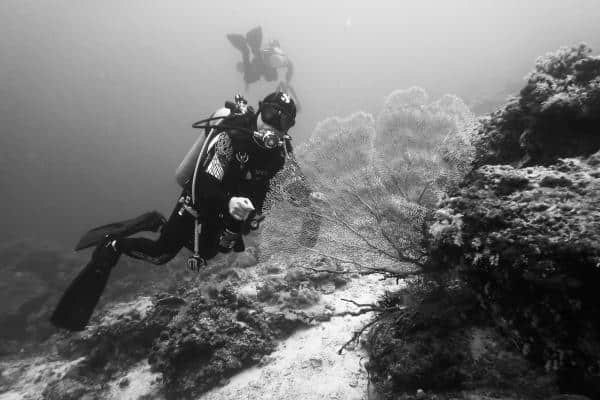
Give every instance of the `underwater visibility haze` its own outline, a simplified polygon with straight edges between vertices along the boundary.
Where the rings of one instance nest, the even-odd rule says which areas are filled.
[[[592,1],[344,1],[232,1],[218,2],[176,1],[172,2],[116,1],[90,2],[4,0],[0,5],[0,208],[2,215],[0,241],[27,239],[58,242],[70,249],[80,234],[91,227],[153,209],[168,213],[178,191],[172,174],[198,133],[190,124],[205,117],[239,91],[254,104],[276,85],[262,81],[246,90],[236,66],[241,56],[225,39],[227,33],[244,33],[256,26],[262,26],[265,41],[276,38],[295,63],[293,82],[303,107],[292,134],[296,145],[308,138],[318,121],[334,115],[342,116],[360,110],[377,112],[386,96],[395,89],[421,86],[434,96],[452,92],[471,104],[493,97],[496,105],[518,90],[536,57],[559,47],[584,41],[595,50],[600,27],[594,17],[600,13],[600,4]]]
[[[344,399],[576,399],[600,398],[600,305],[597,294],[600,274],[600,2],[589,0],[473,0],[141,1],[0,0],[0,399],[162,399],[233,400],[270,398],[291,400]]]

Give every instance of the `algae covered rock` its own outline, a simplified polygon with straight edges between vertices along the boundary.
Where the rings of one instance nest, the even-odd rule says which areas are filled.
[[[95,321],[86,331],[68,338],[60,343],[59,348],[61,355],[70,358],[85,356],[84,362],[77,366],[78,376],[95,375],[100,371],[107,376],[121,371],[145,358],[150,351],[155,340],[163,330],[167,327],[184,303],[175,301],[173,296],[158,295],[154,298],[143,297],[131,302],[117,304]]]
[[[268,323],[268,316],[252,308],[250,303],[243,298],[239,298],[232,290],[226,288],[214,294],[214,298],[197,297],[191,300],[189,305],[159,336],[150,352],[149,361],[154,371],[162,372],[167,393],[173,398],[182,398],[199,394],[218,384],[221,380],[230,376],[242,368],[259,362],[263,356],[273,351],[274,347],[273,334]]]
[[[478,294],[479,301],[519,345],[523,353],[545,366],[548,371],[558,371],[564,381],[562,387],[594,392],[600,376],[600,302],[596,290],[600,283],[600,171],[596,154],[586,159],[563,159],[551,166],[538,166],[519,169],[508,166],[484,166],[472,172],[461,188],[443,202],[430,231],[432,238],[432,262],[456,269]]]
[[[526,85],[519,94],[500,109],[482,120],[483,127],[476,141],[477,153],[475,163],[477,167],[487,164],[512,164],[525,165],[548,164],[554,162],[561,157],[588,156],[600,149],[600,135],[597,128],[600,121],[600,56],[591,56],[591,49],[584,44],[577,46],[562,48],[537,59],[534,71],[529,74]]]
[[[404,293],[410,300],[402,311],[385,313],[370,331],[366,343],[369,359],[366,367],[375,386],[384,399],[467,399],[480,398],[525,399],[546,398],[558,392],[556,386],[543,369],[532,364],[502,334],[492,327],[482,311],[478,307],[473,292],[461,285],[455,285],[442,289],[424,281],[416,280],[399,293],[395,293],[392,297],[400,299]],[[388,296],[388,300],[381,303],[389,307],[392,294]]]
[[[32,350],[43,345],[57,330],[49,321],[51,315],[58,301],[66,288],[81,269],[89,260],[89,251],[74,252],[66,250],[50,242],[39,243],[26,240],[0,244],[0,327],[0,354],[14,353],[23,348]],[[149,268],[140,261],[122,257],[113,272],[109,282],[97,308],[99,312],[107,305],[115,301],[127,301],[144,294],[151,295],[162,290],[167,290],[179,283],[186,270],[175,267],[176,261],[170,266],[163,268]]]

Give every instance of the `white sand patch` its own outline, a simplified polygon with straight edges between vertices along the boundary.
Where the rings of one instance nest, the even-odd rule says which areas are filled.
[[[103,316],[98,325],[108,326],[116,322],[124,316],[134,313],[138,314],[140,320],[146,317],[146,316],[153,306],[151,298],[146,296],[142,296],[133,301],[121,303],[116,303],[109,308]],[[92,325],[88,330],[93,329]]]
[[[3,379],[17,383],[8,391],[0,395],[0,400],[36,400],[41,398],[41,394],[45,387],[51,382],[62,379],[69,369],[84,359],[84,357],[71,361],[50,361],[44,357],[37,357],[28,359],[4,363],[0,366]]]
[[[131,368],[126,376],[114,381],[110,382],[108,391],[104,395],[107,400],[137,400],[142,396],[154,393],[160,387],[159,380],[162,374],[150,372],[150,366],[146,359]],[[128,383],[122,387],[120,385],[125,379]]]
[[[292,400],[330,399],[349,400],[367,399],[368,385],[366,372],[361,364],[367,360],[364,350],[360,349],[345,351],[342,355],[338,355],[337,350],[351,338],[354,331],[359,329],[370,319],[371,313],[356,317],[336,317],[313,328],[300,331],[281,342],[277,350],[265,359],[270,361],[265,365],[251,368],[236,375],[225,385],[214,389],[200,396],[199,400],[239,400],[246,399],[277,400],[281,399]],[[383,282],[379,280],[380,276],[369,276],[350,282],[344,289],[323,297],[323,304],[328,304],[336,313],[348,310],[356,310],[356,306],[340,300],[345,297],[360,303],[375,302],[387,287],[399,288],[393,281]]]

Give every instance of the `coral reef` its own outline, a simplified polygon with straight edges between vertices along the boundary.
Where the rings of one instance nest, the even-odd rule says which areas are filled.
[[[235,292],[231,286],[225,285],[221,288],[213,287],[204,293],[196,289],[190,290],[182,297],[166,294],[122,304],[106,313],[92,327],[80,334],[63,336],[57,341],[58,355],[63,359],[82,359],[70,367],[64,376],[50,381],[43,392],[43,399],[82,398],[98,398],[106,388],[106,382],[121,378],[124,371],[147,358],[153,372],[161,372],[163,396],[174,399],[191,398],[217,385],[240,369],[257,363],[275,348],[275,339],[286,336],[299,327],[308,324],[307,320],[292,314],[263,311],[261,305]]]
[[[329,293],[348,282],[346,277],[331,271],[341,270],[339,265],[322,257],[310,257],[300,261],[272,262],[256,266],[254,272],[265,276],[258,276],[236,267],[225,269],[210,278],[211,270],[204,271],[193,282],[181,283],[176,292],[163,292],[152,297],[139,297],[132,301],[117,303],[97,313],[88,329],[80,333],[55,335],[53,342],[57,351],[52,357],[62,361],[71,360],[72,364],[62,375],[49,378],[43,393],[44,399],[75,398],[95,398],[104,396],[109,381],[124,381],[123,373],[147,359],[153,372],[162,377],[160,389],[165,397],[177,399],[194,397],[223,382],[241,369],[258,363],[275,348],[275,341],[288,336],[299,328],[315,323],[323,313],[330,318],[332,312],[324,313],[319,306],[309,314],[306,309],[316,304],[324,293]]]
[[[600,146],[600,101],[600,58],[591,56],[589,47],[581,46],[564,48],[540,58],[521,93],[483,123],[476,145],[475,169],[440,205],[430,230],[430,252],[432,269],[455,271],[477,293],[478,301],[523,354],[557,376],[560,391],[585,394],[597,398],[600,394],[600,305],[595,290],[600,282]]]
[[[0,247],[0,259],[2,263],[0,270],[0,324],[3,328],[0,332],[0,355],[9,354],[22,349],[33,349],[41,344],[57,331],[49,322],[49,317],[66,286],[87,261],[89,256],[87,252],[72,253],[47,243],[22,242],[7,243]],[[162,268],[150,268],[142,262],[122,257],[118,265],[114,270],[109,283],[99,305],[98,310],[111,302],[131,300],[141,295],[152,295],[157,292],[173,289],[182,279],[185,270],[173,267],[180,259]]]
[[[600,58],[591,56],[588,46],[564,48],[539,58],[522,91],[499,110],[483,120],[475,138],[475,155],[471,170],[457,186],[450,185],[438,208],[426,239],[429,259],[423,268],[429,278],[450,286],[457,278],[458,286],[473,293],[471,302],[483,311],[472,309],[465,315],[482,315],[483,326],[462,322],[447,326],[460,312],[448,309],[459,301],[453,297],[422,314],[418,312],[424,303],[407,307],[410,319],[384,319],[371,330],[371,365],[376,381],[386,393],[403,393],[427,386],[446,394],[468,388],[474,375],[472,354],[467,351],[472,330],[494,325],[492,342],[519,364],[510,368],[520,372],[515,381],[537,370],[513,393],[495,393],[510,397],[540,398],[551,394],[535,383],[540,379],[561,392],[583,394],[595,398],[600,397],[600,303],[595,292],[600,280],[600,109]],[[494,376],[504,376],[498,370],[504,361],[497,358],[489,364]],[[385,353],[385,343],[395,343],[393,352]],[[439,308],[449,314],[436,320]],[[537,390],[527,391],[527,382]],[[498,388],[504,378],[492,385]],[[490,383],[474,380],[480,386]],[[527,365],[523,357],[534,363]]]
[[[226,288],[214,294],[214,299],[208,299],[200,296],[192,298],[190,303],[170,326],[159,334],[150,354],[149,361],[153,370],[162,372],[167,394],[172,398],[188,397],[202,392],[212,387],[241,368],[259,362],[262,357],[274,349],[273,334],[268,323],[268,316],[252,307],[251,302],[237,296],[233,290]]]
[[[510,166],[484,166],[473,172],[458,192],[443,202],[443,207],[436,213],[436,223],[430,228],[433,238],[432,255],[435,262],[458,268],[461,274],[478,293],[480,302],[495,316],[502,327],[513,335],[524,353],[545,365],[548,370],[561,371],[569,382],[564,383],[582,388],[591,384],[587,379],[598,380],[600,372],[597,356],[600,352],[600,304],[597,299],[596,289],[600,279],[600,184],[599,152],[586,160],[578,159],[564,159],[553,165],[516,169]],[[572,375],[576,369],[579,376]]]
[[[552,163],[561,157],[569,157],[592,154],[600,148],[600,136],[597,129],[600,123],[600,56],[590,56],[591,49],[584,44],[573,47],[565,47],[537,59],[534,71],[528,76],[526,85],[520,93],[499,110],[483,119],[483,128],[476,143],[477,152],[475,165],[496,164],[531,165]]]
[[[260,301],[270,304],[281,304],[283,308],[301,309],[306,308],[318,302],[322,293],[330,293],[348,283],[348,277],[342,272],[346,271],[336,262],[321,256],[316,256],[303,261],[295,261],[289,264],[283,276],[279,274],[268,278],[259,286],[257,296]]]
[[[388,305],[397,304],[404,307],[386,313],[370,332],[365,342],[369,355],[369,361],[366,367],[379,393],[386,399],[465,399],[478,398],[527,399],[546,398],[558,392],[550,377],[540,368],[536,368],[519,353],[514,351],[511,343],[494,329],[478,307],[473,292],[460,285],[442,288],[424,280],[414,280],[402,291],[387,295],[381,302]]]
[[[373,144],[378,164],[377,172],[389,187],[395,187],[394,183],[400,181],[404,183],[395,195],[400,195],[409,201],[434,207],[442,191],[455,184],[462,178],[472,156],[469,133],[477,126],[475,118],[463,101],[454,95],[445,95],[435,100],[430,100],[429,96],[423,88],[413,87],[406,90],[396,90],[386,98],[383,109],[377,117],[377,133]]]

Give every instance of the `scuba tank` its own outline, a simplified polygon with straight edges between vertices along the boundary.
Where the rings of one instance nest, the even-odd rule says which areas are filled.
[[[212,136],[212,134],[215,130],[215,128],[211,129],[207,128],[204,134],[200,134],[176,170],[175,177],[178,184],[183,188],[191,182],[198,158],[200,155],[201,151],[206,139]],[[215,111],[209,118],[209,120],[214,121],[214,125],[218,126],[223,120],[225,118],[231,114],[231,109],[224,107]]]
[[[244,114],[248,112],[253,112],[252,107],[248,106],[246,101],[240,94],[236,94],[234,102],[226,101],[225,106],[212,113],[210,117],[192,124],[194,128],[205,128],[204,135],[200,134],[176,170],[175,177],[178,184],[184,189],[192,181],[193,177],[200,158],[204,158],[211,144],[210,142],[216,135],[218,126],[228,117],[233,114]]]

